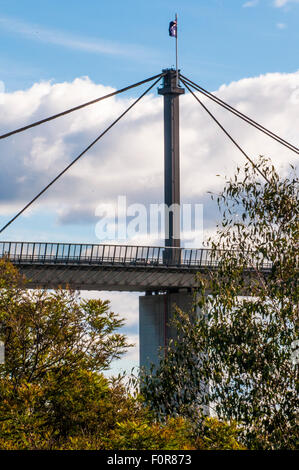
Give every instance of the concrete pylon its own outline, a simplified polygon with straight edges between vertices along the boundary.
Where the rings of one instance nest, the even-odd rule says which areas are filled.
[[[179,129],[179,97],[184,93],[184,89],[178,86],[176,70],[172,69],[164,69],[163,87],[158,89],[158,93],[164,97],[164,201],[168,209],[165,214],[165,241],[164,264],[170,265],[177,264],[181,255],[180,244],[180,152]],[[176,306],[186,312],[191,311],[194,299],[191,289],[180,289],[176,292],[170,291],[160,295],[148,291],[145,296],[139,296],[139,329],[140,351],[140,366],[148,370],[152,364],[158,367],[160,356],[170,339],[176,339],[177,333],[170,323]]]
[[[164,200],[165,204],[170,210],[165,215],[165,247],[180,247],[180,152],[179,129],[179,97],[185,92],[183,88],[177,85],[177,79],[176,70],[170,69],[163,69],[165,75],[163,79],[163,86],[158,89],[158,93],[164,97]],[[169,250],[168,255],[170,257],[173,250]]]
[[[170,339],[177,339],[177,333],[175,328],[169,325],[175,306],[186,312],[190,312],[194,302],[193,294],[189,292],[177,292],[157,295],[147,295],[139,297],[139,324],[140,354],[140,367],[149,371],[152,364],[157,367],[163,354],[163,348],[165,348]],[[199,409],[207,416],[211,415],[210,405],[201,405]],[[203,385],[203,389],[199,392],[201,395],[208,392],[208,388]],[[200,312],[199,308],[191,314],[196,317]]]
[[[181,253],[180,246],[180,153],[179,130],[179,97],[184,93],[184,89],[178,85],[176,69],[164,69],[163,85],[157,92],[164,97],[164,202],[168,209],[165,213],[165,240],[164,263],[168,265],[176,264]],[[184,292],[171,292],[153,296],[151,292],[139,298],[139,316],[140,366],[148,367],[151,363],[158,364],[159,360],[159,349],[165,347],[170,338],[175,338],[175,333],[168,324],[172,314],[174,303],[183,310],[190,310],[192,303],[192,294]]]
[[[176,293],[170,293],[155,295],[147,295],[139,297],[139,328],[140,350],[140,366],[149,369],[151,363],[158,367],[159,361],[159,354],[161,354],[161,348],[165,347],[170,339],[176,339],[176,332],[174,328],[169,325],[175,306],[185,311],[190,311],[193,303],[193,295],[189,292],[178,292]]]

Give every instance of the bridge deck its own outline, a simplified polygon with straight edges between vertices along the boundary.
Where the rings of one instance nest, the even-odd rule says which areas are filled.
[[[214,257],[209,249],[193,249],[179,248],[171,249],[163,247],[116,245],[78,244],[27,242],[0,242],[0,258],[8,258],[29,280],[28,287],[32,288],[36,287],[53,288],[68,285],[74,289],[87,290],[147,291],[149,290],[158,291],[170,289],[189,288],[195,287],[195,273],[209,269],[216,269],[223,253],[219,251]],[[263,263],[262,269],[269,270],[270,263]]]

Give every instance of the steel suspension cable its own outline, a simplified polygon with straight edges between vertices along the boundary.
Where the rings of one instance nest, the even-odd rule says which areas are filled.
[[[233,143],[241,152],[245,157],[253,166],[259,173],[268,183],[269,184],[271,184],[268,178],[267,177],[247,154],[239,145],[222,125],[210,111],[195,94],[188,85],[185,80],[181,77],[180,79],[183,84],[185,85],[188,90],[205,110],[216,123]]]
[[[48,184],[28,203],[7,223],[1,228],[0,233],[1,233],[13,222],[41,196],[44,193],[65,173],[92,147],[119,121],[155,86],[165,74],[161,73],[156,81],[143,93],[115,120],[87,147],[66,167]]]
[[[184,80],[194,89],[198,91],[202,94],[208,98],[221,106],[240,118],[260,131],[272,138],[290,150],[298,154],[299,154],[299,148],[288,142],[279,136],[247,116],[219,98],[206,90],[194,82],[184,76],[180,74],[180,77]]]
[[[22,132],[34,127],[68,114],[93,104],[99,102],[108,98],[124,92],[131,89],[139,86],[155,79],[162,76],[159,74],[154,76],[134,84],[126,87],[93,100],[72,108],[66,110],[60,113],[51,116],[46,118],[9,132],[2,135],[0,135],[0,139],[3,139],[15,134]]]

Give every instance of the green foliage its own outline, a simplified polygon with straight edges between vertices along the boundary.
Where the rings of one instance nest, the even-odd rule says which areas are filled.
[[[114,358],[120,357],[128,346],[125,337],[116,332],[123,322],[109,308],[109,303],[98,300],[81,301],[76,294],[68,290],[49,293],[40,290],[29,292],[25,290],[24,280],[10,263],[0,259],[0,339],[5,342],[6,361],[0,368],[0,449],[4,450],[103,449],[109,450],[154,449],[238,448],[236,431],[222,423],[205,421],[200,439],[194,433],[193,425],[187,420],[179,417],[166,419],[164,423],[157,421],[152,413],[144,405],[142,397],[129,395],[121,377],[108,380],[102,373]]]
[[[201,431],[196,439],[196,448],[202,450],[244,450],[246,449],[244,445],[240,444],[240,430],[235,422],[230,423],[222,422],[215,418],[207,417],[202,421]]]
[[[117,423],[115,430],[110,434],[107,448],[112,450],[116,449],[121,450],[131,449],[140,450],[144,449],[155,450],[211,450],[215,449],[222,450],[241,450],[246,448],[237,442],[239,431],[234,423],[230,425],[222,422],[214,418],[206,418],[202,420],[202,424],[200,430],[195,431],[194,427],[190,421],[181,417],[169,418],[163,423],[155,421],[146,413],[142,420],[129,421],[121,423]]]
[[[196,417],[199,408],[209,405],[212,411],[222,420],[239,424],[244,444],[251,449],[271,449],[294,448],[298,447],[298,367],[292,363],[292,344],[298,337],[298,237],[299,231],[298,180],[295,176],[280,178],[268,161],[261,158],[257,166],[268,179],[267,183],[259,183],[257,170],[247,165],[242,173],[239,168],[235,177],[227,182],[223,192],[216,198],[223,218],[215,239],[210,241],[214,259],[220,262],[218,270],[198,275],[198,287],[192,312],[183,312],[177,310],[174,322],[178,331],[177,341],[170,345],[158,369],[143,377],[143,391],[146,401],[160,418],[166,415]]]
[[[107,447],[108,437],[117,425],[117,418],[121,422],[135,419],[142,416],[139,403],[126,395],[125,390],[119,379],[111,383],[101,374],[83,371],[75,371],[58,384],[53,376],[41,384],[29,384],[24,382],[17,388],[12,387],[10,382],[1,381],[0,434],[0,449],[49,449],[74,448],[80,444],[85,448],[96,445],[96,448],[103,449]]]
[[[75,293],[68,291],[58,290],[50,294],[43,291],[23,292],[9,304],[8,308],[1,313],[0,335],[5,344],[5,365],[0,370],[0,374],[9,374],[12,381],[17,384],[22,380],[26,380],[31,383],[44,378],[48,373],[53,371],[58,374],[64,375],[79,366],[89,370],[103,370],[108,368],[112,360],[118,358],[125,351],[128,346],[123,335],[118,334],[113,331],[121,326],[122,322],[114,313],[109,311],[109,303],[99,300],[79,301]]]
[[[98,300],[82,301],[77,294],[69,290],[59,290],[49,293],[41,290],[27,291],[22,278],[10,263],[0,260],[0,339],[5,343],[5,364],[0,365],[0,431],[1,447],[9,446],[10,438],[17,448],[37,447],[50,446],[73,434],[97,431],[100,423],[102,427],[111,428],[115,419],[116,406],[126,419],[135,417],[135,411],[124,410],[121,404],[124,392],[120,392],[122,386],[116,381],[111,386],[101,372],[108,369],[111,361],[121,356],[129,346],[124,335],[117,332],[123,321],[110,311],[109,302]]]
[[[116,449],[120,450],[131,449],[140,450],[144,449],[153,450],[175,450],[180,449],[185,450],[190,449],[194,449],[192,441],[192,437],[190,431],[190,427],[187,422],[179,418],[171,418],[165,425],[161,425],[160,423],[142,421],[131,421],[118,424],[117,428],[111,434],[109,438],[109,449]]]

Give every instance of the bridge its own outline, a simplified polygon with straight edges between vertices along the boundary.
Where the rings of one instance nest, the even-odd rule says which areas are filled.
[[[140,317],[140,365],[147,365],[149,361],[158,362],[157,351],[174,334],[168,326],[168,321],[171,315],[173,302],[183,309],[188,309],[192,302],[192,289],[196,286],[195,275],[199,271],[204,272],[217,269],[223,252],[214,253],[206,249],[181,248],[180,239],[180,211],[169,210],[165,216],[165,226],[169,229],[165,235],[165,247],[88,244],[80,244],[0,241],[0,258],[9,259],[29,280],[28,287],[34,288],[41,287],[48,289],[69,286],[74,289],[87,290],[109,290],[146,292],[145,296],[140,297],[139,311]],[[25,211],[60,178],[128,112],[163,78],[163,85],[157,90],[164,100],[164,203],[170,209],[175,206],[180,207],[180,185],[179,98],[186,92],[179,82],[186,88],[231,141],[256,168],[264,179],[268,179],[254,164],[252,160],[203,103],[194,92],[200,93],[292,151],[299,154],[299,149],[218,98],[174,69],[164,69],[161,73],[138,83],[62,112],[0,136],[0,140],[91,105],[145,83],[153,82],[145,92],[131,105],[87,147],[0,230],[0,234]],[[265,261],[257,265],[260,270],[267,271],[271,270],[271,265]]]
[[[44,243],[0,242],[0,257],[5,257],[18,267],[28,280],[28,287],[33,288],[37,287],[50,288],[64,287],[69,286],[74,289],[85,290],[138,291],[163,291],[195,287],[195,272],[214,266],[218,263],[212,259],[210,250],[177,248],[169,259],[168,263],[164,255],[172,249],[162,247],[142,246],[72,244]]]
[[[200,272],[204,273],[208,270],[217,269],[223,252],[219,251],[215,253],[208,249],[196,249],[143,246],[92,244],[81,244],[22,242],[0,242],[0,258],[6,258],[19,268],[20,272],[25,275],[28,281],[27,288],[41,288],[51,289],[68,286],[74,290],[143,291],[166,292],[170,290],[174,292],[184,289],[190,290],[196,287],[195,273]],[[259,266],[259,270],[267,272],[271,269],[271,263],[264,260]],[[166,257],[171,251],[171,256]]]

